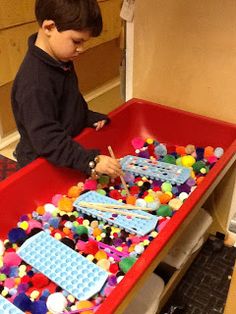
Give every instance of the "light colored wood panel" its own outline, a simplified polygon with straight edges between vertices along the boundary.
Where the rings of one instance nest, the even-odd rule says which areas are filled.
[[[13,80],[18,69],[24,57],[27,47],[27,42],[29,35],[37,31],[38,27],[36,22],[28,23],[18,26],[0,31],[0,86],[1,86]],[[100,2],[103,18],[104,24],[104,28],[102,33],[99,37],[91,39],[88,43],[86,49],[92,48],[102,44],[110,41],[118,37],[120,33],[121,29],[121,21],[119,16],[120,0],[110,0],[108,1]]]
[[[0,0],[0,29],[11,27],[14,25],[20,24],[31,21],[35,20],[34,13],[34,5],[35,1],[33,0]]]
[[[7,136],[16,130],[15,120],[14,119],[11,107],[11,101],[10,96],[12,85],[12,83],[10,83],[0,87],[0,97],[1,101],[0,110],[0,123],[2,131],[2,138],[6,137]]]
[[[35,21],[34,9],[35,1],[36,0],[0,0],[0,30],[3,29],[11,27],[15,25],[17,25],[30,22]],[[101,3],[111,1],[109,0],[99,0],[97,1]],[[103,6],[103,4],[100,5]]]
[[[0,75],[0,86],[12,81],[13,80],[20,65],[24,57],[28,44],[28,39],[29,35],[37,31],[37,23],[31,23],[20,26],[8,29],[4,30],[5,31],[0,31],[0,70],[1,68]]]
[[[86,44],[85,49],[87,49],[112,40],[119,37],[121,32],[121,19],[119,15],[120,14],[121,0],[111,0],[102,2],[101,0],[100,5],[103,21],[103,29],[102,33],[99,37],[91,38]]]
[[[79,59],[74,62],[76,71],[78,76],[80,87],[82,93],[86,93],[94,89],[115,77],[119,76],[119,68],[121,57],[121,52],[118,40],[115,39],[108,42],[102,44],[86,51],[80,55]]]
[[[236,30],[235,26],[236,2],[231,0],[190,1],[180,0],[152,0],[146,1],[136,0],[134,24],[134,76],[133,85],[134,97],[138,97],[212,117],[231,122],[236,123],[236,90],[235,86],[236,76]]]

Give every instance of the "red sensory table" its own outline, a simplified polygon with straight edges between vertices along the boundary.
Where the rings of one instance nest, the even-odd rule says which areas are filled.
[[[117,158],[129,154],[133,154],[131,141],[134,137],[153,138],[162,143],[177,145],[184,145],[193,144],[200,147],[211,146],[224,148],[225,152],[203,181],[191,195],[158,236],[151,243],[132,268],[96,312],[100,314],[109,313],[122,313],[125,307],[141,286],[144,281],[157,266],[188,224],[194,217],[201,206],[207,202],[215,191],[221,191],[220,205],[224,201],[224,209],[223,220],[227,219],[227,201],[230,196],[228,192],[232,192],[231,184],[236,165],[236,125],[198,115],[138,99],[132,99],[113,111],[109,115],[112,121],[110,125],[98,132],[91,129],[87,129],[75,139],[88,148],[100,147],[102,153],[108,154],[107,146],[111,145]],[[37,206],[48,202],[55,193],[66,193],[69,187],[86,178],[79,172],[74,170],[56,167],[40,158],[0,183],[0,206],[1,210],[0,231],[0,238],[5,239],[9,230],[16,225],[21,215],[31,212]],[[215,210],[220,210],[215,203]]]

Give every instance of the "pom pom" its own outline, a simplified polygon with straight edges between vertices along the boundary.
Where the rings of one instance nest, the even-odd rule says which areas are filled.
[[[135,150],[138,149],[140,149],[144,146],[145,142],[142,138],[138,137],[137,137],[133,139],[132,139],[131,143]]]
[[[75,198],[77,198],[80,194],[82,190],[77,186],[73,186],[71,187],[70,187],[67,193],[68,197]]]
[[[156,212],[156,213],[158,216],[167,217],[172,215],[172,211],[170,207],[171,206],[165,205],[160,205],[160,206]]]
[[[8,238],[11,243],[16,243],[22,241],[24,241],[26,239],[27,235],[25,231],[26,230],[24,230],[20,228],[14,228],[10,230],[8,234]]]
[[[84,252],[86,253],[84,254],[90,254],[95,255],[98,251],[99,250],[97,241],[96,241],[91,240],[87,242],[85,248]]]
[[[63,312],[65,309],[67,305],[67,301],[65,297],[62,293],[57,292],[50,295],[49,296],[46,303],[48,310],[54,314],[58,314]]]
[[[25,311],[30,311],[31,309],[32,302],[31,302],[30,298],[23,293],[20,293],[20,294],[16,296],[13,302],[14,305],[24,312]]]
[[[60,211],[68,212],[72,212],[73,210],[73,202],[70,198],[66,197],[62,197],[59,201],[58,203],[58,207]]]
[[[95,180],[90,179],[86,179],[84,185],[84,189],[87,190],[96,190],[97,188],[97,181]]]
[[[47,307],[45,302],[41,300],[35,302],[33,302],[31,308],[31,310],[32,314],[46,314],[48,311]]]
[[[159,156],[165,156],[167,153],[167,149],[165,145],[164,144],[160,144],[156,146],[154,150],[155,151],[155,155],[158,157]]]
[[[129,270],[134,264],[136,262],[136,258],[132,257],[125,257],[127,258],[123,258],[119,263],[119,266],[122,271],[126,274]]]
[[[5,251],[4,242],[3,244],[2,240],[0,240],[0,255],[1,257],[4,253]]]
[[[51,201],[52,204],[57,207],[58,205],[59,200],[62,198],[62,194],[57,194],[55,195],[54,195]]]
[[[14,266],[19,266],[22,260],[21,259],[15,252],[6,252],[3,258],[3,262],[5,266],[11,267]]]
[[[50,282],[48,278],[42,274],[40,273],[36,273],[31,279],[31,281],[34,287],[40,289],[47,286],[49,283]]]

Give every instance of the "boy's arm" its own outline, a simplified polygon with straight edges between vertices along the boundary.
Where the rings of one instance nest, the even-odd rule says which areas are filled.
[[[58,166],[70,167],[81,171],[85,173],[90,174],[89,162],[99,155],[99,150],[93,149],[86,149],[81,145],[73,140],[66,132],[58,120],[57,107],[57,103],[54,95],[47,90],[43,90],[38,88],[34,88],[25,92],[20,105],[20,118],[30,140],[32,146],[37,155],[45,158],[49,161]]]

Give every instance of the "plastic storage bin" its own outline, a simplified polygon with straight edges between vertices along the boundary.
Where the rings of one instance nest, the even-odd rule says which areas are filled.
[[[112,121],[110,125],[98,132],[91,129],[87,129],[75,139],[87,148],[94,147],[100,148],[102,153],[108,154],[107,146],[111,145],[117,158],[132,153],[131,140],[138,136],[145,138],[152,137],[163,143],[172,145],[176,144],[181,145],[193,144],[202,147],[210,145],[214,147],[223,147],[225,151],[223,156],[212,169],[203,181],[182,206],[159,235],[149,246],[125,277],[113,291],[96,313],[110,313],[121,312],[126,298],[134,291],[145,275],[154,269],[159,256],[161,256],[166,245],[196,206],[200,204],[209,190],[216,186],[236,159],[236,125],[205,117],[138,99],[132,99],[109,114]],[[54,194],[67,192],[68,187],[86,178],[79,172],[74,170],[56,167],[52,165],[43,159],[40,158],[0,183],[0,206],[1,210],[0,229],[0,238],[4,239],[10,229],[16,225],[20,216],[33,210],[36,206],[48,202]]]

